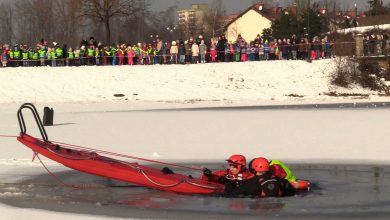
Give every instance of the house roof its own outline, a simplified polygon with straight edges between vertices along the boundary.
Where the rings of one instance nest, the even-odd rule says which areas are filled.
[[[261,10],[259,8],[260,4],[257,4],[250,7],[240,14],[230,21],[225,27],[226,30],[227,28],[227,27],[233,23],[247,13],[248,11],[253,10],[261,15],[267,19],[271,21],[274,21],[276,18],[276,16],[271,16],[271,13],[266,13],[266,11],[265,9]]]

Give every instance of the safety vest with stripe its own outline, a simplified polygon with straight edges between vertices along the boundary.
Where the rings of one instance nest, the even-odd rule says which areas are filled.
[[[29,53],[30,52],[26,51],[22,53],[22,60],[28,60],[29,58]]]
[[[94,55],[95,50],[91,48],[88,48],[87,52],[87,56],[89,57],[93,57]]]
[[[73,51],[69,51],[68,54],[68,58],[70,59],[74,59],[74,52]]]
[[[40,60],[41,59],[45,59],[46,55],[46,51],[41,49],[38,51],[39,55]]]

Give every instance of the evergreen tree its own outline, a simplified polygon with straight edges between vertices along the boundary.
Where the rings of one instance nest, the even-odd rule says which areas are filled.
[[[368,1],[370,9],[369,12],[369,14],[373,16],[384,14],[386,13],[386,9],[383,5],[383,1],[381,0],[370,0]]]
[[[268,43],[271,39],[273,35],[272,33],[272,29],[270,28],[265,28],[267,29],[263,29],[262,36],[263,39],[268,41]]]
[[[321,35],[321,34],[329,31],[328,21],[325,16],[319,13],[319,8],[318,4],[313,4],[313,6],[309,9],[300,14],[283,13],[280,18],[274,21],[271,27],[273,37],[280,38],[290,37],[294,34],[298,36],[302,36],[307,35],[311,38],[312,37]]]
[[[308,10],[302,14],[301,22],[299,26],[300,26],[301,30],[300,33],[304,35],[308,35],[310,38],[314,36],[318,36],[329,31],[328,21],[327,21],[326,17],[325,17],[318,13],[318,5],[314,3],[313,7]]]
[[[299,34],[298,26],[298,19],[296,14],[287,13],[283,13],[281,17],[273,23],[271,27],[272,31],[274,37],[279,38],[289,37],[293,35],[294,34]]]

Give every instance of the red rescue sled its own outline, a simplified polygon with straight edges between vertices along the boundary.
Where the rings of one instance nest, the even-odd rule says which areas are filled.
[[[207,194],[222,193],[224,190],[224,185],[210,182],[197,178],[181,174],[165,174],[160,170],[152,167],[140,165],[137,163],[123,161],[100,155],[105,151],[94,152],[86,147],[85,149],[68,147],[72,145],[63,146],[49,141],[47,135],[37,111],[34,105],[27,103],[20,107],[18,111],[18,118],[21,131],[20,135],[17,139],[23,144],[32,149],[34,153],[43,155],[48,158],[62,164],[67,167],[83,172],[113,179],[155,189],[188,194]],[[43,139],[39,139],[30,135],[26,134],[26,128],[22,112],[23,109],[31,109]]]

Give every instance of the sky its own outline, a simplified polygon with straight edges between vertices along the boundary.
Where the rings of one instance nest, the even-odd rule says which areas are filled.
[[[203,3],[207,3],[211,4],[216,0],[150,0],[152,4],[152,10],[163,10],[171,6],[176,4],[181,9],[183,9],[191,7],[191,4]],[[246,9],[252,4],[253,0],[221,0],[223,1],[228,13],[232,12],[243,11]],[[367,5],[368,0],[339,0],[341,6],[346,8],[351,7],[356,3],[360,6],[365,9]],[[273,2],[278,2],[282,5],[289,4],[294,0],[276,0]],[[390,1],[390,0],[382,0],[386,6]]]

